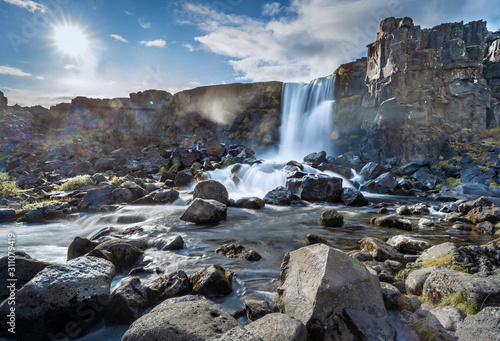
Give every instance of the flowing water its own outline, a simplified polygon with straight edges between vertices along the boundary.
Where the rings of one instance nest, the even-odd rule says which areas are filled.
[[[7,250],[7,233],[16,233],[16,250],[26,252],[36,259],[64,264],[68,246],[76,236],[89,238],[103,229],[112,228],[116,233],[138,225],[143,230],[128,238],[155,238],[179,235],[184,238],[185,248],[175,252],[146,249],[143,261],[147,269],[159,268],[165,274],[181,269],[189,275],[211,264],[219,264],[235,273],[233,293],[215,301],[230,313],[241,312],[245,298],[261,299],[276,303],[281,261],[285,253],[305,246],[305,236],[311,233],[323,237],[333,246],[346,251],[359,249],[358,240],[370,236],[386,239],[396,234],[410,234],[426,240],[431,244],[438,244],[451,239],[459,244],[486,241],[487,237],[472,232],[465,235],[447,235],[447,224],[432,229],[409,232],[372,226],[369,221],[378,209],[371,206],[364,208],[353,208],[319,203],[304,207],[280,207],[268,205],[262,210],[228,208],[227,219],[215,225],[195,225],[181,221],[179,217],[186,208],[186,200],[191,198],[191,194],[184,192],[174,205],[158,206],[124,206],[115,213],[83,214],[76,220],[39,224],[0,224],[0,250]],[[210,178],[220,181],[227,187],[231,198],[236,199],[245,196],[263,196],[270,190],[284,185],[287,173],[291,169],[284,164],[291,159],[301,158],[309,152],[324,150],[331,155],[333,148],[330,138],[333,109],[333,76],[316,80],[308,84],[285,84],[283,90],[283,122],[279,155],[272,161],[240,166],[208,172]],[[262,254],[262,260],[254,262],[228,258],[215,253],[215,249],[226,243],[239,243]],[[108,326],[101,324],[81,340],[120,340],[127,326]],[[328,228],[318,225],[317,221],[326,206],[335,208],[344,216],[345,224],[342,228]],[[388,201],[394,203],[420,202],[420,199],[383,196],[370,196],[370,202]],[[118,284],[123,275],[118,275],[113,281],[111,291]],[[316,169],[304,165],[304,172],[318,173]],[[440,214],[433,209],[430,218],[438,219]],[[353,186],[345,178],[343,186]],[[145,281],[152,280],[156,275],[150,275]],[[324,172],[334,176],[339,176],[331,172]],[[241,318],[242,323],[249,322]]]

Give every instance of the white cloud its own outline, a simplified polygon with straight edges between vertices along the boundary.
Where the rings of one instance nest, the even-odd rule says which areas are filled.
[[[30,73],[25,72],[18,68],[7,66],[1,66],[0,64],[0,74],[4,74],[13,76],[24,77],[28,77],[33,75]]]
[[[35,78],[38,80],[43,80],[46,79],[42,76],[36,76]]]
[[[0,0],[9,3],[13,5],[21,7],[28,10],[28,11],[33,13],[37,11],[44,13],[46,12],[46,7],[36,2],[28,0]]]
[[[195,51],[194,50],[194,47],[190,44],[186,43],[183,43],[182,46],[189,50],[191,52]]]
[[[128,40],[121,36],[116,34],[111,34],[110,36],[116,40],[124,43],[128,43]]]
[[[64,69],[69,70],[77,70],[79,69],[78,66],[72,64],[68,64],[64,66]]]
[[[262,14],[265,16],[273,16],[281,12],[281,7],[280,3],[275,2],[273,3],[267,3],[262,6]]]
[[[156,39],[158,40],[148,41],[140,41],[139,43],[148,47],[158,47],[162,48],[166,46],[167,44],[165,40],[161,39]]]

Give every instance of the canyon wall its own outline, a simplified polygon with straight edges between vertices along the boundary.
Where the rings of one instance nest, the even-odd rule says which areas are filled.
[[[449,138],[462,133],[480,131],[500,125],[500,39],[500,34],[488,32],[484,21],[477,21],[466,24],[460,23],[442,24],[430,29],[422,29],[409,18],[387,18],[381,22],[380,29],[375,42],[369,45],[367,57],[342,65],[335,71],[336,77],[335,91],[336,107],[335,124],[338,136],[337,143],[341,152],[352,149],[365,160],[400,164],[411,161],[429,160],[435,163],[449,147]]]

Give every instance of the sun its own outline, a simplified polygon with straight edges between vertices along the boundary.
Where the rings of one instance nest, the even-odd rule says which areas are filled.
[[[70,56],[74,57],[78,57],[84,55],[88,48],[88,40],[84,32],[81,28],[75,26],[67,25],[54,26],[54,39],[56,47],[63,53]]]

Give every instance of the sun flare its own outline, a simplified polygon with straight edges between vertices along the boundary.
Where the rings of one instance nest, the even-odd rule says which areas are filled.
[[[88,40],[83,30],[77,27],[68,25],[62,25],[54,27],[54,36],[55,44],[61,52],[70,56],[76,57],[81,56],[87,51],[88,47]]]

